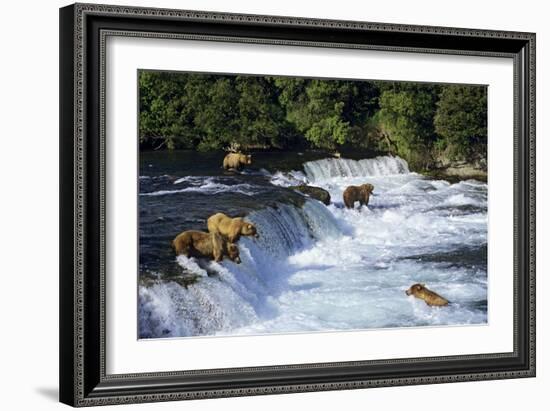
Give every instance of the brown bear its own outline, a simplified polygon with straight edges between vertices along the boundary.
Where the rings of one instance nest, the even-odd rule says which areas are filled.
[[[358,186],[348,186],[343,193],[343,197],[344,203],[347,208],[353,208],[356,201],[360,201],[360,205],[368,205],[370,195],[371,195],[374,189],[373,185],[369,183]]]
[[[447,306],[450,302],[436,293],[426,288],[424,284],[417,284],[419,283],[413,285],[406,291],[406,295],[410,296],[411,294],[417,298],[424,300],[427,305],[432,306]]]
[[[242,218],[238,217],[236,218],[232,218],[222,213],[216,213],[208,218],[207,222],[208,232],[215,234],[219,234],[226,238],[231,243],[238,241],[241,235],[259,237],[255,226],[251,223],[246,221]]]
[[[229,243],[222,238],[219,234],[207,233],[199,231],[189,230],[181,233],[173,240],[172,245],[177,255],[183,254],[188,257],[204,257],[213,259],[218,262],[223,260],[224,255],[228,257],[232,261],[238,264],[241,262],[238,248],[236,244]]]
[[[248,165],[252,164],[251,155],[247,155],[240,153],[228,153],[225,157],[223,161],[223,168],[227,170],[232,169],[236,170],[240,170],[243,165]]]

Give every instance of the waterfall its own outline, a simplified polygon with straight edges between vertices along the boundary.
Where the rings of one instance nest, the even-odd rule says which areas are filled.
[[[340,158],[328,158],[304,163],[304,170],[309,181],[314,182],[325,181],[337,177],[351,177],[374,176],[386,175],[405,174],[410,172],[406,161],[399,157],[387,156],[382,156],[374,158],[357,160]]]
[[[287,258],[294,253],[312,246],[318,239],[341,236],[341,230],[332,213],[318,201],[307,199],[302,207],[283,204],[250,213],[246,218],[255,224],[260,235],[258,239],[243,237],[238,242],[242,263],[238,265],[226,260],[220,263],[212,262],[200,262],[205,269],[199,267],[196,260],[179,256],[177,261],[187,272],[194,271],[201,277],[198,282],[185,287],[173,281],[159,281],[153,286],[139,286],[139,333],[142,338],[223,334],[235,328],[272,316],[275,309],[270,303],[270,297],[285,291],[288,287],[287,280],[292,271]],[[206,271],[217,275],[205,276]]]

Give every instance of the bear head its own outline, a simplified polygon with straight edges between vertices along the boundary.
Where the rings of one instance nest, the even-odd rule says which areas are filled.
[[[252,164],[252,162],[251,155],[240,154],[239,157],[239,161],[241,164],[245,164],[248,165]]]
[[[241,264],[240,253],[238,247],[235,243],[227,243],[227,252],[229,259],[237,264]]]
[[[259,238],[259,234],[257,232],[256,228],[253,224],[248,222],[244,222],[243,226],[241,228],[241,235],[248,236],[253,236],[257,238]]]
[[[425,284],[422,284],[418,283],[413,285],[407,290],[406,291],[406,295],[410,296],[411,295],[416,296],[422,293],[425,289]]]
[[[369,194],[373,192],[374,188],[374,186],[372,184],[368,183],[366,184],[364,184],[360,187],[365,191],[369,193]]]

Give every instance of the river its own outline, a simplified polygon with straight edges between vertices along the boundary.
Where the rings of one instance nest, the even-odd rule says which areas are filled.
[[[149,338],[357,330],[374,328],[482,324],[487,322],[487,184],[472,179],[452,184],[444,180],[433,180],[410,171],[405,161],[397,157],[380,157],[364,159],[344,159],[326,158],[318,153],[258,153],[253,155],[254,165],[240,173],[227,173],[220,167],[223,153],[169,152],[141,152],[139,203],[139,247],[140,255],[138,325],[140,338]],[[206,218],[219,211],[235,216],[245,216],[257,226],[260,239],[241,238],[239,246],[242,263],[238,265],[226,260],[220,263],[174,255],[169,243],[181,231],[192,229],[206,230]],[[368,207],[344,209],[342,194],[347,185],[372,183],[376,187]],[[451,301],[448,307],[435,308],[405,294],[406,289],[418,281]],[[329,206],[295,192],[287,186],[305,183],[327,189],[333,198]]]

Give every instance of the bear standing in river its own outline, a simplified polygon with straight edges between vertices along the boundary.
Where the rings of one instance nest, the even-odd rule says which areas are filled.
[[[237,245],[226,241],[218,234],[208,233],[199,231],[189,230],[181,233],[173,240],[172,244],[177,255],[183,254],[188,257],[204,257],[213,259],[218,262],[223,260],[223,255],[228,256],[230,260],[238,264],[241,262]]]
[[[359,201],[360,205],[368,206],[369,199],[374,189],[373,185],[369,183],[358,186],[351,186],[347,187],[343,194],[344,205],[348,208],[353,208],[356,201]]]
[[[233,169],[236,170],[240,170],[243,165],[248,165],[252,164],[251,155],[247,155],[240,153],[228,153],[225,157],[223,161],[223,168],[227,170]]]
[[[432,306],[447,306],[450,302],[436,293],[426,288],[424,284],[414,284],[405,292],[408,296],[412,295],[416,297],[425,301],[427,305]]]
[[[217,213],[208,218],[207,222],[208,232],[215,234],[220,234],[232,243],[238,241],[241,235],[259,237],[256,228],[253,224],[246,221],[242,218],[238,217],[236,218],[232,218],[222,213]]]

